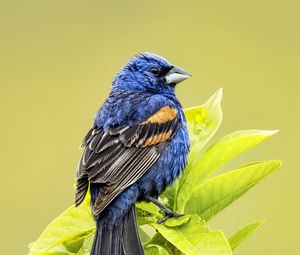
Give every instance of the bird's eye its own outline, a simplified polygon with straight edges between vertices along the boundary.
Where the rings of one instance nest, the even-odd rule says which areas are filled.
[[[158,75],[160,73],[160,69],[157,67],[152,67],[149,69],[149,73],[150,72],[155,75]]]

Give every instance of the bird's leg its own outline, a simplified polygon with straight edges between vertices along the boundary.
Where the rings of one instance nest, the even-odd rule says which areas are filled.
[[[159,224],[163,223],[165,221],[170,218],[177,218],[181,216],[183,216],[183,214],[178,214],[169,209],[169,208],[158,200],[158,199],[148,196],[147,199],[153,203],[163,211],[165,215],[160,219],[158,221]]]

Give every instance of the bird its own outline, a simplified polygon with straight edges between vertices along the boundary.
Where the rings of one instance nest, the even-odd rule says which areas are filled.
[[[159,224],[171,217],[177,217],[182,216],[171,210],[158,199],[159,195],[181,175],[187,163],[190,144],[185,116],[181,105],[175,94],[176,85],[192,76],[185,70],[172,64],[165,58],[153,53],[146,52],[136,55],[128,61],[114,77],[109,95],[96,114],[92,127],[88,132],[82,142],[83,152],[76,171],[76,183],[75,206],[80,206],[89,190],[91,197],[91,210],[96,226],[96,231],[90,255],[143,255],[144,251],[139,237],[136,216],[135,203],[140,201],[153,202],[164,213],[164,217],[160,219]]]

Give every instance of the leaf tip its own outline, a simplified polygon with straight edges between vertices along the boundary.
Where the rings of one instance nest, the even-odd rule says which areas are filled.
[[[260,227],[261,226],[267,222],[267,220],[257,220],[249,224],[250,225],[256,226],[256,228]]]
[[[216,91],[215,96],[219,101],[221,101],[223,94],[223,87],[220,88]]]
[[[223,92],[223,88],[219,88],[206,102],[204,105],[220,105],[220,103],[222,99]]]
[[[279,130],[264,130],[264,134],[267,136],[271,136],[279,132]]]
[[[282,164],[282,161],[280,160],[275,160],[275,161],[277,164],[277,168],[281,168]]]
[[[282,165],[282,161],[280,160],[271,160],[267,161],[264,161],[264,163],[269,163],[273,165],[273,170],[280,168]]]

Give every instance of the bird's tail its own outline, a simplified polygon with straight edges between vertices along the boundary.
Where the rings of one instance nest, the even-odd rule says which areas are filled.
[[[144,255],[144,251],[139,237],[137,224],[136,221],[136,217],[135,206],[133,205],[121,225],[112,229],[112,230],[104,228],[101,224],[101,221],[97,221],[97,229],[92,248],[90,255]]]

